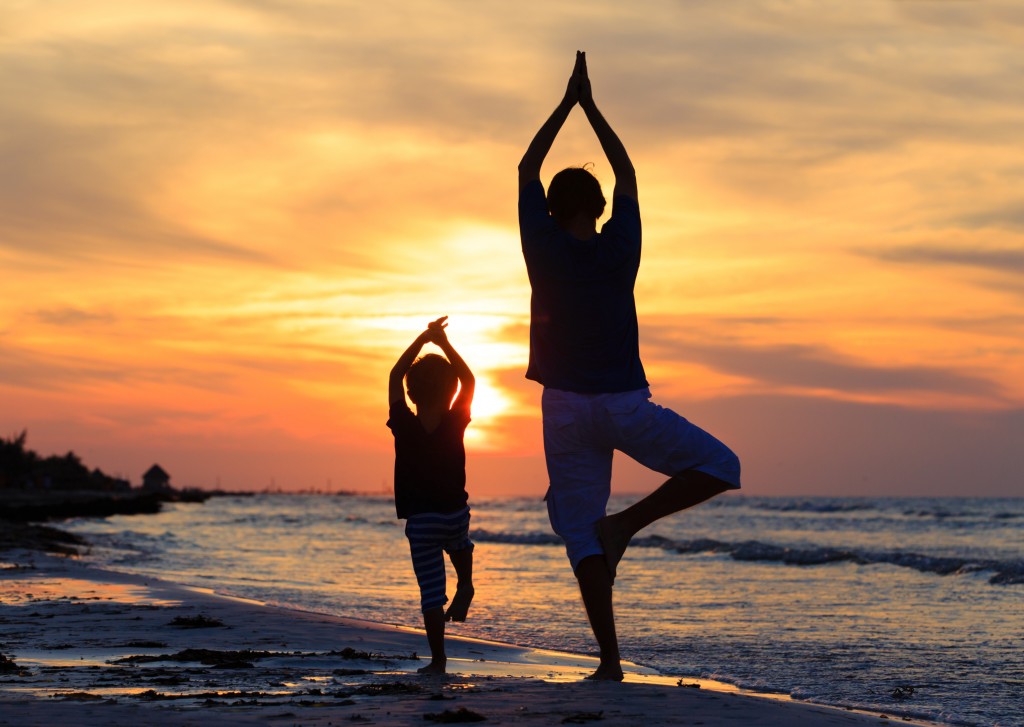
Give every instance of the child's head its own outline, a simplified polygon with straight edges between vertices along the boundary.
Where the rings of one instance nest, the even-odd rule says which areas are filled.
[[[566,227],[579,213],[595,220],[603,214],[606,202],[599,183],[595,176],[585,167],[571,167],[558,172],[553,178],[548,188],[547,199],[549,212],[561,226]]]
[[[446,358],[437,354],[426,354],[415,361],[406,373],[406,383],[409,397],[417,407],[443,405],[447,408],[456,394],[458,378],[452,365]]]

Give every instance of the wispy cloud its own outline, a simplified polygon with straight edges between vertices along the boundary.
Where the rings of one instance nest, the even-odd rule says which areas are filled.
[[[772,388],[788,390],[825,391],[883,395],[899,392],[918,392],[1001,399],[1001,387],[994,382],[978,375],[930,366],[884,365],[857,362],[822,347],[799,345],[752,346],[702,340],[691,337],[681,338],[675,331],[648,326],[643,332],[642,345],[650,348],[659,359],[695,362],[724,373],[744,377]]]
[[[33,315],[41,322],[50,325],[74,327],[89,324],[113,322],[116,318],[112,313],[91,311],[72,307],[60,307],[62,308],[47,309],[35,311]]]
[[[0,361],[0,380],[5,387],[35,391],[78,393],[98,385],[113,385],[127,388],[152,384],[182,386],[200,392],[221,392],[232,386],[232,378],[227,372],[184,366],[112,361],[103,356],[91,356],[84,350],[79,354],[58,354],[4,345],[4,355]]]
[[[944,265],[983,269],[991,272],[1012,275],[1024,275],[1024,248],[1005,249],[961,248],[945,246],[915,246],[894,249],[873,251],[869,254],[883,260],[901,263],[927,265]]]
[[[956,218],[953,222],[971,229],[988,229],[992,228],[1010,230],[1018,233],[1024,231],[1024,199],[1015,199],[1009,204],[995,208],[972,212]],[[1011,184],[1024,176],[1024,168],[1017,168],[1011,178],[1007,179],[1007,183]]]

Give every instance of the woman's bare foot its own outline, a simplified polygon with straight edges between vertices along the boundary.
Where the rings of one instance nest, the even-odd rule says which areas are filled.
[[[445,616],[445,621],[451,621],[462,622],[466,621],[469,608],[475,594],[475,589],[471,586],[458,587]]]
[[[417,670],[418,673],[428,675],[442,675],[446,674],[446,659],[443,660],[433,659],[429,664]]]
[[[604,555],[613,583],[616,576],[617,566],[624,554],[628,546],[630,538],[624,533],[618,520],[619,515],[608,515],[597,522],[598,537],[604,551]]]
[[[601,664],[595,672],[584,678],[588,680],[599,681],[614,681],[621,682],[625,678],[620,665],[616,664]]]

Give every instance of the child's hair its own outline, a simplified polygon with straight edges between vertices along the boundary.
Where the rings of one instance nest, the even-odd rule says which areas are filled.
[[[440,355],[431,353],[418,358],[409,369],[406,375],[406,383],[409,396],[417,406],[433,403],[442,402],[446,405],[450,404],[457,390],[458,378],[452,365],[447,359]]]
[[[584,167],[571,167],[562,170],[553,177],[547,192],[548,212],[564,227],[578,214],[582,213],[596,220],[603,214],[606,203],[600,184],[590,170]]]

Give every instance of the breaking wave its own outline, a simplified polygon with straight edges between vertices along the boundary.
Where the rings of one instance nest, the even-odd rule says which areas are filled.
[[[937,556],[898,551],[874,551],[825,547],[794,547],[778,545],[752,540],[732,543],[706,538],[690,540],[674,540],[656,535],[634,538],[629,547],[656,548],[685,555],[704,553],[716,553],[725,554],[738,561],[753,562],[764,561],[796,566],[813,566],[847,562],[862,565],[884,564],[908,568],[921,572],[945,576],[987,572],[991,572],[989,583],[997,585],[1024,584],[1024,560],[1000,560]],[[474,541],[508,544],[535,545],[561,545],[562,541],[556,534],[543,532],[515,533],[474,530],[471,534]]]

